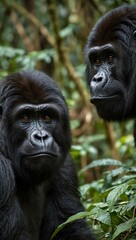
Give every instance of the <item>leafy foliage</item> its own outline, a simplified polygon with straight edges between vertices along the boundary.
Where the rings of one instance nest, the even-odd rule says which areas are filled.
[[[81,193],[85,206],[87,210],[84,212],[75,215],[70,218],[64,223],[58,227],[54,234],[56,234],[67,224],[75,220],[82,218],[87,218],[89,222],[98,236],[102,238],[99,239],[117,239],[121,240],[122,239],[131,240],[136,238],[136,219],[135,215],[136,201],[136,191],[135,193],[136,185],[136,167],[128,167],[124,164],[119,161],[111,159],[103,159],[101,160],[95,160],[84,169],[82,171],[86,170],[90,168],[93,170],[94,167],[102,166],[116,166],[116,169],[111,169],[103,173],[103,177],[91,183],[82,185],[81,188]]]

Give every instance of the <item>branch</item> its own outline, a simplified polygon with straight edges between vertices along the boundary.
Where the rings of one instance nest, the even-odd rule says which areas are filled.
[[[56,9],[55,0],[53,3],[52,0],[47,0],[48,6],[49,11],[53,26],[55,35],[55,44],[58,54],[60,62],[65,66],[70,76],[73,80],[81,96],[84,103],[87,108],[90,108],[89,97],[89,95],[82,83],[82,79],[79,77],[74,68],[73,65],[72,65],[69,57],[68,54],[65,53],[63,46],[63,41],[59,34],[60,31],[59,22]]]
[[[119,159],[119,153],[115,145],[116,140],[115,138],[115,134],[114,132],[112,123],[110,123],[104,122],[106,132],[109,145],[111,147],[112,157],[116,159]]]
[[[14,24],[17,31],[19,35],[22,39],[24,43],[24,45],[25,45],[28,52],[33,50],[33,48],[32,43],[30,39],[27,35],[24,28],[21,23],[20,23],[16,13],[14,12],[16,11],[11,11],[11,19],[13,23]]]
[[[19,12],[20,13],[33,24],[34,24],[36,28],[37,27],[40,32],[46,39],[51,46],[54,47],[54,43],[55,43],[54,39],[49,33],[46,27],[33,15],[22,6],[17,3],[12,1],[8,2],[7,0],[3,0],[4,3],[6,7],[11,8],[9,9],[14,9],[14,10]]]

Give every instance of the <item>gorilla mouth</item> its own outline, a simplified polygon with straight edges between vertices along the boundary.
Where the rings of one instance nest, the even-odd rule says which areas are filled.
[[[91,103],[96,104],[97,102],[104,101],[111,100],[118,97],[120,95],[118,94],[113,94],[115,95],[105,96],[92,97],[90,100]]]
[[[58,157],[57,154],[50,152],[37,152],[39,153],[29,154],[31,155],[26,155],[25,158],[32,158],[30,159],[34,158],[32,159],[36,158],[45,157],[50,157],[57,158]]]

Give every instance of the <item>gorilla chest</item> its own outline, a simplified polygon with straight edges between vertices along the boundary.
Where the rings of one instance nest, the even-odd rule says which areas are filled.
[[[45,202],[45,194],[42,187],[38,187],[37,189],[32,190],[32,189],[23,193],[19,193],[18,197],[21,208],[24,216],[27,230],[29,233],[31,237],[31,239],[35,240],[39,240],[39,235],[43,217],[43,210]]]

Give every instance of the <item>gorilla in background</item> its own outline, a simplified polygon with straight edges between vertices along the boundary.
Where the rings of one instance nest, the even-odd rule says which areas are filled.
[[[125,5],[115,9],[108,13],[98,21],[90,34],[85,48],[86,64],[87,68],[86,69],[87,81],[89,85],[91,94],[91,102],[95,105],[98,112],[99,116],[108,121],[117,121],[126,120],[132,118],[136,118],[136,5]]]
[[[74,166],[68,152],[71,145],[71,136],[70,132],[68,110],[64,98],[53,80],[45,74],[38,71],[28,72],[27,71],[13,74],[0,81],[0,174],[0,240],[49,240],[52,234],[59,224],[63,223],[70,216],[83,210],[78,191],[77,177]],[[66,226],[61,232],[56,235],[55,240],[95,240],[87,226],[86,222],[82,219]]]

